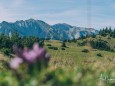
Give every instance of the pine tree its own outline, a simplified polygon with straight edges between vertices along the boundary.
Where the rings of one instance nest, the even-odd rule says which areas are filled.
[[[14,32],[11,37],[12,38],[10,38],[13,44],[18,46],[20,44],[19,40],[20,42],[19,34],[16,32]]]
[[[66,44],[63,40],[61,47],[66,47]]]
[[[114,28],[113,34],[113,38],[115,38],[115,30]]]
[[[105,28],[105,33],[108,33],[108,27]]]

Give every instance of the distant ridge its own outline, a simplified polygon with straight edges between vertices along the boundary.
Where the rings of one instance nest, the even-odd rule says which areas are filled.
[[[0,34],[11,35],[15,32],[18,32],[20,36],[35,36],[41,38],[46,38],[51,39],[60,40],[75,39],[73,38],[77,39],[82,36],[86,36],[87,34],[91,35],[96,34],[98,34],[98,31],[92,28],[88,28],[80,27],[72,26],[68,24],[64,23],[59,23],[54,25],[50,25],[45,22],[41,20],[27,19],[29,20],[23,20],[17,21],[13,23],[4,21],[0,23]]]

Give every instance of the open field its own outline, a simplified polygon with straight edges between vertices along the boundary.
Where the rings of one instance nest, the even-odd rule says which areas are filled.
[[[106,69],[111,67],[108,66],[111,66],[113,64],[114,67],[115,59],[115,53],[113,52],[103,51],[95,49],[90,48],[92,47],[86,46],[78,46],[77,43],[66,43],[66,44],[68,48],[65,48],[65,50],[61,50],[61,44],[63,44],[59,41],[48,41],[44,43],[47,44],[45,45],[50,44],[53,46],[58,47],[58,50],[56,50],[48,49],[48,50],[50,53],[52,57],[51,59],[51,63],[60,64],[60,62],[62,62],[61,64],[66,66],[72,65],[72,67],[80,66],[84,65],[82,66],[87,66],[85,65],[83,64],[87,64],[88,67],[88,65],[93,64],[91,65],[95,64],[101,68],[101,67],[105,66],[106,68]],[[84,49],[88,49],[90,51],[87,53],[82,52],[83,48]],[[101,53],[102,55],[102,57],[97,56],[98,53]],[[48,48],[47,46],[46,48]]]
[[[45,44],[48,45],[46,44],[51,44],[53,46],[58,47],[58,50],[54,50],[50,49],[47,50],[51,53],[52,57],[50,63],[50,67],[54,69],[60,67],[58,68],[66,69],[66,71],[67,71],[71,70],[71,74],[76,68],[81,68],[81,72],[80,70],[79,73],[84,71],[82,71],[82,69],[86,72],[86,76],[84,76],[85,80],[88,76],[91,78],[91,83],[92,81],[93,85],[98,86],[114,86],[114,84],[115,86],[115,81],[113,81],[114,83],[110,84],[111,83],[107,84],[104,83],[100,85],[97,83],[99,83],[98,80],[101,81],[99,80],[101,75],[103,76],[104,74],[104,77],[102,78],[108,77],[114,79],[115,77],[115,53],[113,52],[104,51],[95,49],[90,48],[92,47],[86,46],[78,46],[77,43],[68,43],[70,42],[66,43],[66,44],[68,48],[65,48],[65,50],[61,50],[61,46],[62,42],[58,41],[46,41]],[[88,49],[90,51],[87,53],[82,52],[83,48],[84,49]],[[114,39],[109,42],[109,43],[114,44],[115,42],[115,40]],[[103,56],[101,57],[96,55],[100,53]],[[89,84],[89,85],[87,84],[87,86],[93,86]],[[73,76],[76,77],[77,77],[77,75]],[[108,41],[107,38],[106,40]],[[86,83],[88,83],[87,81]],[[89,81],[90,83],[90,80]]]
[[[56,86],[67,86],[67,81],[68,83],[71,82],[74,84],[68,85],[69,86],[115,86],[115,82],[114,80],[112,81],[109,79],[115,79],[115,53],[113,52],[105,51],[94,49],[93,49],[88,45],[82,46],[78,46],[77,42],[70,42],[72,43],[66,42],[66,46],[68,47],[63,48],[66,50],[62,50],[62,46],[61,48],[62,42],[60,41],[54,40],[52,41],[45,41],[45,46],[48,51],[51,55],[51,60],[50,60],[48,69],[43,74],[47,72],[55,75],[62,84]],[[5,75],[8,75],[6,71],[3,72],[0,72],[1,74],[4,74],[4,76],[0,75],[0,78],[4,80],[5,80]],[[47,84],[42,86],[54,86],[51,83],[55,82],[53,80],[44,84]],[[104,40],[110,41],[110,43],[114,45],[115,41],[115,39],[108,39],[104,38]],[[0,53],[0,60],[5,60],[5,58],[9,58]],[[59,48],[56,50],[47,48],[49,47],[53,46],[51,47],[55,47]],[[89,50],[89,52],[83,52],[81,51],[85,49]],[[102,56],[98,56],[99,52]],[[45,76],[41,74],[42,78],[43,77]],[[0,71],[3,71],[2,70],[1,68]],[[47,45],[51,44],[50,45],[50,46]],[[83,40],[78,40],[81,41]],[[0,67],[2,68],[2,66]],[[52,72],[53,71],[55,72]],[[7,83],[7,80],[6,81]]]

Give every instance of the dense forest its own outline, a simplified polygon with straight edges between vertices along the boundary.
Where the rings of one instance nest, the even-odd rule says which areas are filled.
[[[19,33],[14,32],[16,33],[13,33],[11,37],[8,36],[3,34],[0,35],[0,51],[7,55],[11,54],[12,52],[13,54],[13,50],[12,49],[14,45],[15,45],[21,48],[26,47],[31,48],[32,46],[35,42],[39,43],[40,46],[43,46],[44,44],[44,40],[40,39],[37,37],[30,36],[28,37],[21,37],[17,34]]]

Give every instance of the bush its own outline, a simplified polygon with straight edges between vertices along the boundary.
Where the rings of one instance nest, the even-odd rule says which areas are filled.
[[[87,49],[83,49],[82,52],[88,53],[90,51]]]
[[[51,46],[47,48],[51,49],[55,49],[54,48],[53,46]]]
[[[111,49],[111,52],[115,52],[115,50],[113,49]]]
[[[87,42],[85,41],[80,42],[76,43],[80,46],[85,46]]]
[[[56,47],[51,46],[47,48],[50,48],[48,49],[58,50],[58,48]]]
[[[103,57],[101,53],[98,53],[97,56],[102,57]]]
[[[58,50],[58,48],[56,47],[52,48],[55,50]]]
[[[65,48],[61,48],[61,50],[65,50]]]
[[[51,44],[47,44],[47,46],[53,46]]]
[[[91,40],[90,43],[91,47],[95,49],[103,50],[107,51],[111,51],[111,47],[109,43],[107,41],[99,39],[95,40]]]
[[[62,42],[61,48],[62,47],[67,47],[65,42]]]
[[[5,55],[9,55],[11,52],[11,50],[7,48],[3,48],[2,50],[1,48],[1,53],[2,51]]]
[[[109,39],[111,39],[111,37],[106,38]]]

